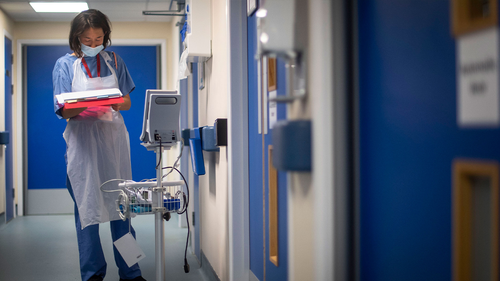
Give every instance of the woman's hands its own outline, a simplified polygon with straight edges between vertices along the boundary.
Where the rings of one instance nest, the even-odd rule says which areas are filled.
[[[66,109],[64,106],[61,110],[61,114],[64,119],[68,119],[74,117],[78,115],[87,109],[87,107],[82,108],[78,108]],[[125,95],[127,96],[123,96],[124,102],[111,105],[112,108],[116,111],[121,111],[119,110],[125,111],[130,109],[131,105],[131,101],[129,95]]]
[[[61,114],[63,118],[64,119],[68,119],[78,115],[82,112],[87,109],[87,107],[81,108],[76,108],[68,109],[64,107],[61,110]]]
[[[125,95],[124,97],[123,95],[124,102],[122,103],[114,104],[110,106],[116,111],[120,111],[120,110],[124,111],[129,110],[131,106],[131,102],[130,97],[129,95]]]

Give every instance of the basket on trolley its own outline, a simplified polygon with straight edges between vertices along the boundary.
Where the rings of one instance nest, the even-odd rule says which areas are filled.
[[[182,190],[182,185],[177,185],[161,186],[161,193],[159,191],[158,193],[159,187],[155,186],[128,186],[124,185],[116,201],[116,209],[119,213],[121,218],[125,220],[136,215],[152,214],[156,212],[166,213],[169,212],[179,212],[186,208],[186,197]],[[163,206],[154,203],[158,201],[153,199],[155,193],[161,194],[162,198]]]

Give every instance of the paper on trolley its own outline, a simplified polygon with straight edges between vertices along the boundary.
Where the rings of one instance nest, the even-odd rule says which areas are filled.
[[[141,260],[145,257],[145,255],[141,248],[138,246],[137,242],[130,232],[125,235],[113,243],[129,267],[133,266],[135,264]]]

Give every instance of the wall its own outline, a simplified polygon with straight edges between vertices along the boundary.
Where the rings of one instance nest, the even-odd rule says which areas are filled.
[[[228,280],[228,215],[227,194],[228,190],[227,179],[227,151],[225,147],[221,147],[220,152],[204,152],[206,175],[199,177],[201,233],[200,239],[201,249],[221,280]],[[228,27],[225,0],[212,0],[212,57],[206,64],[206,88],[199,92],[199,126],[213,125],[216,118],[227,118],[228,94],[228,31]]]
[[[162,39],[167,41],[166,54],[160,54],[167,58],[167,85],[163,87],[166,89],[175,89],[175,77],[173,74],[176,68],[175,60],[170,59],[178,46],[172,46],[172,34],[176,20],[170,22],[116,22],[112,23],[112,39]],[[70,25],[66,22],[18,22],[10,24],[11,33],[14,38],[13,44],[14,60],[13,72],[14,74],[13,81],[17,81],[17,62],[18,58],[17,49],[17,40],[27,40],[31,39],[44,40],[62,39],[67,40],[69,35]],[[22,149],[22,142],[16,138],[16,132],[14,132],[14,151],[14,173],[16,176],[18,172],[17,168],[18,162],[16,157],[18,149]],[[15,82],[14,89],[13,105],[17,104],[18,97],[17,86]],[[19,187],[18,177],[14,176],[14,185],[16,189]],[[17,116],[17,107],[14,107],[13,114]],[[19,197],[20,196],[16,196],[16,204]],[[20,130],[15,127],[15,131]],[[15,194],[20,194],[17,190]],[[3,104],[1,108],[3,113]],[[3,51],[3,43],[1,47]],[[1,60],[3,62],[3,54]]]
[[[314,251],[315,241],[311,238],[312,234],[311,230],[315,227],[312,217],[314,213],[310,212],[314,210],[315,199],[313,191],[312,173],[308,172],[288,172],[288,233],[289,237],[288,244],[289,257],[288,262],[288,272],[289,280],[305,280],[314,279]],[[310,101],[306,99],[296,101],[288,107],[288,119],[293,120],[300,119],[311,120],[311,112]]]
[[[0,40],[0,69],[5,69],[4,56],[4,36],[3,32],[6,31],[8,34],[13,35],[14,23],[1,9],[0,12],[0,29],[2,32],[2,36]],[[0,150],[0,214],[5,212],[5,160],[5,154],[3,146]],[[5,82],[2,75],[2,79],[0,79],[0,131],[5,130],[5,97],[4,92],[5,86]],[[14,151],[16,147],[14,144]],[[13,104],[15,104],[14,101],[13,99]],[[15,167],[15,161],[14,164]]]

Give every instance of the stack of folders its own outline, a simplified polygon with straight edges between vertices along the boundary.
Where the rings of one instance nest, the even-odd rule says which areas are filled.
[[[64,107],[68,109],[98,106],[108,105],[120,103],[124,102],[121,91],[117,88],[112,88],[108,89],[96,90],[65,93],[56,95],[57,101],[60,104],[64,104]]]

